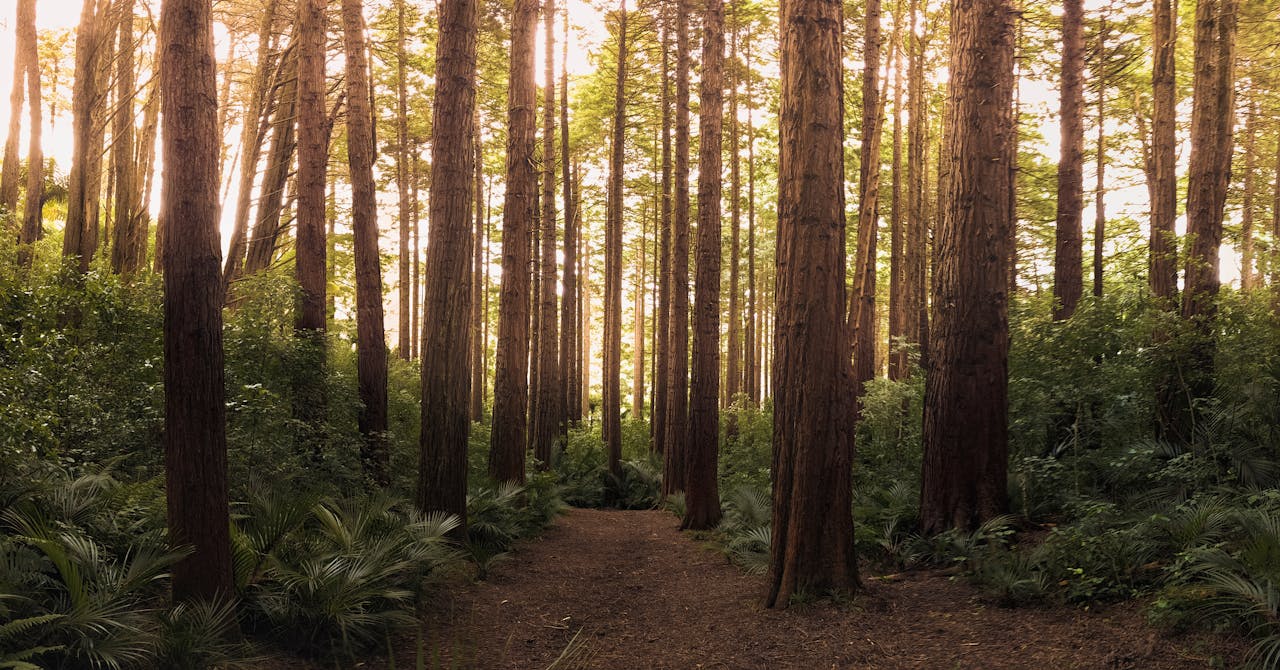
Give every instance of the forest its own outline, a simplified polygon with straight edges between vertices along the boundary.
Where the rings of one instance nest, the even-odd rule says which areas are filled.
[[[0,90],[10,90],[0,175],[0,669],[425,668],[1280,668],[1280,3],[1270,0],[504,0],[0,0]]]

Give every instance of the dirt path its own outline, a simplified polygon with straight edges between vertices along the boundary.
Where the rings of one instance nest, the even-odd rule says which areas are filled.
[[[589,657],[585,662],[559,666],[611,669],[650,668],[1038,668],[1128,668],[1159,669],[1207,667],[1208,655],[1195,644],[1162,637],[1145,624],[1132,604],[1097,614],[1074,609],[1003,609],[984,603],[972,588],[937,573],[919,573],[897,582],[870,581],[866,594],[842,610],[823,603],[779,612],[761,609],[762,578],[743,574],[722,556],[676,531],[677,521],[670,513],[574,510],[540,538],[523,546],[486,581],[452,591],[428,622],[428,640],[454,662],[441,661],[441,667],[547,669],[568,646]],[[406,650],[396,667],[413,667],[414,651]]]

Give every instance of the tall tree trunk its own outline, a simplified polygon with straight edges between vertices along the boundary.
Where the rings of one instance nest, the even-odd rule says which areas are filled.
[[[579,384],[576,365],[578,344],[577,325],[577,277],[576,268],[577,224],[571,204],[573,200],[573,186],[570,172],[568,98],[569,20],[568,7],[566,2],[562,7],[563,35],[562,43],[560,90],[560,140],[562,195],[564,215],[564,272],[562,286],[559,367],[562,379],[560,397],[560,419],[563,431],[567,434],[569,424],[580,419]]]
[[[14,43],[13,76],[10,100],[10,112],[8,130],[4,147],[3,163],[0,167],[0,212],[5,218],[1,228],[7,232],[17,217],[17,208],[19,200],[20,172],[20,142],[22,111],[25,100],[25,77],[30,69],[26,61],[31,51],[23,41],[29,37],[20,33],[25,23],[34,22],[34,0],[19,0],[17,8],[17,20]]]
[[[1254,261],[1255,257],[1254,228],[1255,186],[1255,173],[1258,168],[1256,161],[1256,119],[1257,115],[1256,102],[1251,99],[1245,126],[1244,167],[1242,195],[1241,232],[1241,290],[1247,293],[1252,291],[1255,287]]]
[[[283,228],[282,219],[285,208],[285,195],[296,149],[297,77],[297,56],[287,53],[282,56],[285,71],[284,80],[275,103],[272,138],[251,237],[248,243],[243,275],[252,275],[266,270],[273,260]]]
[[[648,208],[646,207],[642,218],[642,232],[636,243],[638,248],[633,272],[635,281],[633,295],[632,360],[631,420],[643,420],[645,379],[645,292],[647,268]]]
[[[851,508],[854,431],[854,379],[849,357],[848,331],[842,310],[846,302],[844,243],[845,236],[843,163],[842,4],[834,0],[790,0],[782,5],[778,242],[776,260],[778,325],[774,371],[778,385],[774,408],[773,451],[773,533],[766,607],[784,608],[801,592],[851,591],[858,587]]]
[[[1099,29],[1097,53],[1098,57],[1098,80],[1096,157],[1095,208],[1093,251],[1093,277],[1092,294],[1096,297],[1103,297],[1103,273],[1106,220],[1105,197],[1106,193],[1105,178],[1106,154],[1105,129],[1106,96],[1105,61],[1105,45],[1107,25],[1105,19],[1101,19]]]
[[[378,485],[385,487],[390,483],[390,454],[387,440],[388,407],[387,350],[385,339],[376,191],[373,173],[375,142],[362,0],[343,0],[342,9],[346,62],[348,156],[352,189],[352,219],[356,282],[357,324],[357,375],[361,405],[358,422],[363,441],[361,455],[366,474]]]
[[[1165,308],[1172,308],[1176,302],[1178,289],[1177,274],[1177,237],[1175,229],[1177,214],[1177,176],[1176,109],[1177,101],[1175,60],[1177,15],[1173,10],[1174,0],[1153,0],[1153,59],[1152,82],[1153,96],[1152,147],[1152,167],[1150,171],[1154,178],[1151,189],[1150,246],[1150,265],[1149,282],[1153,294]]]
[[[476,85],[478,16],[476,0],[456,0],[439,5],[439,33],[436,52],[437,91],[434,103],[429,208],[430,231],[424,304],[425,322],[422,343],[422,422],[417,500],[420,510],[449,512],[466,521],[470,372],[467,364],[470,347],[469,323],[472,285],[468,271],[473,241],[469,207],[474,202],[473,185]],[[523,449],[523,440],[515,448]]]
[[[1186,387],[1178,398],[1173,437],[1181,441],[1191,440],[1197,420],[1194,404],[1181,399],[1210,397],[1214,386],[1215,326],[1219,288],[1219,248],[1222,240],[1224,210],[1230,177],[1234,118],[1234,63],[1238,0],[1202,0],[1197,4],[1193,87],[1194,91],[1187,201],[1188,234],[1191,238],[1185,271],[1185,286],[1182,296],[1181,316],[1192,324],[1193,334],[1183,377]]]
[[[543,119],[541,216],[539,221],[541,250],[538,317],[540,322],[538,344],[538,397],[534,419],[533,451],[540,470],[549,469],[559,425],[561,388],[558,366],[557,297],[557,215],[555,186],[557,173],[555,48],[554,29],[556,15],[554,0],[545,0],[543,4],[544,52],[545,77]]]
[[[112,250],[112,271],[128,275],[137,272],[145,265],[147,240],[143,234],[141,214],[141,189],[138,180],[135,145],[134,104],[136,81],[134,53],[134,0],[123,0],[120,9],[116,88],[118,97],[113,126],[112,151],[112,165],[116,187],[114,236]]]
[[[1068,319],[1075,311],[1082,294],[1082,220],[1083,198],[1083,86],[1084,56],[1083,0],[1064,0],[1064,12],[1062,20],[1063,44],[1060,98],[1061,154],[1058,171],[1056,244],[1054,262],[1054,320]]]
[[[422,318],[421,320],[422,302],[422,288],[421,219],[420,180],[421,171],[420,159],[417,153],[417,144],[415,143],[410,162],[412,241],[412,287],[411,302],[412,306],[411,321],[411,360],[421,359]]]
[[[1010,0],[978,0],[951,3],[952,37],[946,135],[953,167],[946,180],[945,211],[938,231],[930,355],[925,391],[921,519],[923,531],[934,534],[951,528],[969,529],[1006,510],[1008,339],[1007,302],[1009,245],[1012,241],[1008,191],[1012,188],[1008,146],[1012,127],[1015,13]]]
[[[686,448],[686,511],[682,523],[683,529],[702,530],[713,528],[721,519],[718,483],[720,341],[722,146],[724,32],[723,0],[706,0],[703,18],[703,47],[700,96],[697,260],[689,408],[689,430]]]
[[[68,187],[66,224],[62,252],[64,257],[78,259],[77,266],[81,273],[87,272],[98,243],[98,212],[100,175],[95,169],[100,166],[100,151],[95,151],[101,144],[99,123],[106,98],[99,86],[99,71],[101,67],[101,51],[105,43],[107,9],[109,0],[84,0],[76,39],[76,69],[72,98],[74,147]]]
[[[327,299],[327,255],[325,206],[328,151],[328,123],[325,106],[326,84],[325,66],[327,46],[325,0],[299,0],[296,30],[298,42],[297,187],[297,207],[295,241],[295,278],[299,286],[294,326],[305,361],[294,374],[294,416],[305,428],[299,435],[300,446],[311,451],[314,459],[321,458],[327,400],[323,382],[326,359]]]
[[[275,18],[279,0],[270,0],[265,7],[258,34],[258,58],[253,79],[247,92],[249,101],[242,128],[243,137],[238,192],[234,218],[234,224],[224,271],[224,293],[229,294],[230,284],[240,277],[247,248],[249,228],[249,214],[253,197],[253,185],[256,179],[263,146],[270,126],[269,103],[272,90],[278,86],[284,59],[277,53],[275,35]]]
[[[413,325],[411,304],[416,304],[412,297],[413,277],[410,250],[411,243],[410,232],[412,228],[409,175],[408,93],[407,80],[406,0],[396,0],[396,89],[397,99],[396,132],[397,148],[395,156],[399,220],[398,295],[398,323],[397,356],[402,360],[410,360],[415,329]]]
[[[690,119],[689,103],[690,63],[688,0],[676,0],[676,79],[674,195],[672,230],[670,292],[671,290],[667,406],[667,417],[665,421],[663,495],[684,491],[688,419],[689,269],[689,221],[690,199],[689,191]]]
[[[608,470],[615,475],[621,474],[621,390],[620,385],[622,310],[623,235],[624,201],[623,179],[626,108],[625,91],[628,52],[627,15],[625,0],[620,0],[617,18],[617,64],[610,150],[609,194],[605,241],[605,313],[603,346],[602,435],[606,445]]]
[[[879,200],[881,125],[883,110],[879,80],[881,41],[880,27],[881,17],[880,0],[868,0],[865,11],[864,36],[864,66],[862,87],[863,105],[861,132],[859,194],[857,243],[854,274],[854,288],[849,306],[848,327],[851,331],[855,390],[854,418],[861,415],[861,399],[867,383],[875,377],[876,335],[876,268],[879,219]]]
[[[214,100],[216,84],[211,0],[167,0],[162,5],[159,36],[160,78],[164,124],[163,143],[165,175],[161,215],[170,232],[164,256],[168,261],[164,281],[165,470],[170,545],[193,548],[172,569],[172,592],[179,602],[233,597],[225,422],[221,263],[218,221],[218,162],[217,110],[215,105],[191,105],[188,100]]]
[[[747,41],[744,68],[746,76],[748,167],[747,226],[747,263],[748,267],[747,278],[748,296],[744,364],[744,390],[752,404],[760,403],[759,382],[759,350],[758,341],[759,289],[756,272],[756,242],[755,189],[756,175],[754,147],[755,143],[753,83],[751,77],[751,42]]]
[[[673,192],[671,83],[670,78],[670,62],[671,30],[670,3],[662,3],[660,20],[662,53],[661,104],[661,207],[658,237],[659,270],[657,278],[658,286],[658,304],[654,321],[656,358],[654,368],[654,398],[651,410],[653,426],[653,451],[662,455],[666,450],[666,424],[668,417],[671,356],[670,335],[672,291],[672,200]]]
[[[927,275],[928,239],[927,192],[926,188],[928,128],[926,124],[927,104],[924,94],[924,80],[925,40],[917,31],[921,0],[910,0],[908,98],[907,213],[907,222],[904,234],[904,329],[907,342],[918,348],[920,366],[925,365],[928,334]]]
[[[738,39],[740,28],[740,20],[737,0],[730,0],[731,26],[729,73],[729,133],[728,150],[730,161],[730,250],[727,360],[725,378],[725,403],[732,403],[742,389],[742,324],[740,282],[740,267],[741,245],[740,236],[741,214],[741,174],[738,89],[741,76],[738,54]]]
[[[908,352],[904,341],[907,336],[906,301],[906,276],[904,214],[902,187],[903,175],[902,156],[903,126],[902,122],[903,80],[904,5],[903,0],[897,0],[894,12],[894,31],[891,50],[894,70],[893,97],[893,130],[891,168],[891,204],[890,225],[891,237],[890,284],[888,315],[889,337],[889,350],[888,377],[892,380],[899,380],[908,375]]]
[[[472,265],[473,281],[471,325],[472,340],[471,361],[472,376],[471,395],[471,418],[474,423],[483,420],[484,387],[484,356],[485,340],[481,337],[483,329],[483,307],[481,297],[486,290],[484,265],[486,243],[483,164],[483,150],[478,103],[473,120],[474,135],[472,139],[474,151],[474,196],[473,200],[474,234],[474,253]]]
[[[534,218],[536,124],[535,120],[534,41],[538,7],[537,0],[516,0],[511,21],[511,49],[508,97],[508,139],[506,191],[503,219],[503,264],[498,347],[496,361],[493,416],[488,472],[495,480],[524,482],[525,476],[525,447],[527,443],[528,363],[529,358],[531,230]]]
[[[16,59],[24,62],[28,92],[27,99],[31,126],[28,151],[28,170],[26,190],[26,199],[19,236],[18,261],[20,268],[30,268],[33,258],[32,244],[41,236],[43,193],[43,151],[41,143],[42,132],[41,87],[35,23],[35,0],[20,0],[15,28],[15,42],[18,55]]]

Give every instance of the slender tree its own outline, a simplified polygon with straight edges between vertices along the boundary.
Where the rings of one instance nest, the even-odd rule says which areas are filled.
[[[387,349],[385,339],[376,191],[373,173],[375,145],[362,0],[343,0],[342,9],[346,62],[348,157],[352,187],[352,222],[356,271],[357,373],[361,405],[358,422],[363,441],[361,455],[367,473],[376,484],[383,486],[390,484],[390,461],[387,441],[388,417]]]
[[[87,272],[98,245],[98,213],[101,152],[95,148],[102,143],[100,123],[104,98],[98,73],[101,68],[103,46],[108,41],[103,37],[110,0],[84,0],[76,38],[75,81],[72,94],[73,132],[73,153],[68,185],[67,210],[62,252],[64,257],[77,259],[77,267],[81,273]]]
[[[1153,295],[1167,308],[1173,308],[1177,294],[1177,240],[1175,225],[1177,215],[1176,136],[1176,34],[1177,16],[1173,9],[1173,0],[1153,0],[1153,56],[1152,79],[1153,102],[1150,174],[1149,184],[1151,200],[1150,233],[1150,265],[1149,282]]]
[[[34,21],[34,0],[19,0],[17,7],[17,25],[19,29],[15,31],[13,70],[13,79],[10,100],[10,112],[8,130],[4,147],[3,162],[0,168],[0,205],[6,218],[5,225],[6,230],[16,218],[20,184],[19,171],[22,110],[25,99],[26,76],[29,70],[27,61],[30,51],[22,41],[28,37],[21,33],[21,27],[28,21]]]
[[[1105,61],[1107,25],[1104,17],[1099,23],[1097,49],[1096,81],[1097,91],[1096,111],[1095,178],[1095,218],[1094,225],[1092,294],[1096,297],[1103,296],[1103,273],[1106,218],[1105,198],[1106,194],[1106,139],[1105,130],[1106,108],[1106,90],[1107,86]]]
[[[686,509],[681,528],[700,530],[713,528],[721,519],[718,479],[720,349],[721,213],[724,23],[722,0],[707,0],[704,6],[699,128],[698,229],[692,364],[690,385],[688,441],[686,445]]]
[[[170,542],[175,546],[192,548],[172,569],[172,589],[175,600],[207,600],[233,597],[225,422],[221,263],[218,218],[218,146],[216,105],[189,105],[190,100],[213,100],[216,93],[215,59],[211,0],[165,0],[161,10],[159,44],[163,118],[164,181],[161,216],[170,230],[164,255],[168,260],[164,281],[165,441],[166,494]]]
[[[21,0],[18,5],[18,18],[15,28],[15,42],[26,68],[27,99],[31,126],[27,160],[28,168],[26,198],[19,236],[18,262],[21,267],[29,268],[34,257],[30,246],[40,237],[44,178],[43,169],[41,88],[35,21],[35,0]]]
[[[926,186],[926,162],[928,138],[927,113],[924,89],[925,38],[917,31],[921,0],[911,0],[908,34],[909,56],[908,95],[907,218],[904,234],[904,328],[907,341],[918,347],[921,366],[927,362],[928,322],[927,286],[928,228]]]
[[[689,214],[690,206],[689,183],[690,126],[689,111],[690,60],[688,0],[676,0],[676,73],[674,199],[671,232],[670,310],[668,344],[667,414],[665,423],[663,495],[684,490],[685,482],[688,406],[689,274]]]
[[[777,275],[778,328],[774,364],[777,386],[774,407],[773,454],[773,533],[766,602],[767,607],[784,608],[801,592],[849,591],[858,588],[851,509],[854,430],[854,380],[843,308],[846,298],[844,245],[832,242],[845,239],[843,164],[842,5],[838,0],[789,0],[781,5],[781,81]]]
[[[556,178],[557,174],[555,49],[554,28],[556,15],[554,0],[543,0],[544,56],[545,74],[543,120],[541,216],[539,221],[541,250],[538,317],[540,322],[537,354],[539,380],[533,434],[534,456],[541,470],[549,468],[560,419],[559,400],[562,394],[558,367],[557,296],[557,266],[556,251],[557,237]]]
[[[1064,11],[1062,20],[1063,46],[1060,99],[1061,157],[1058,165],[1057,220],[1054,268],[1054,320],[1067,319],[1074,313],[1082,294],[1082,236],[1084,131],[1083,126],[1083,91],[1084,51],[1083,0],[1064,0]]]
[[[484,330],[483,315],[484,302],[480,297],[486,293],[485,248],[487,243],[485,224],[486,216],[484,198],[483,149],[478,103],[473,120],[474,175],[472,212],[474,220],[474,253],[471,266],[473,282],[471,324],[472,341],[471,358],[472,379],[471,390],[471,418],[473,422],[482,420],[485,389],[485,363],[484,356],[486,341],[482,336]]]
[[[623,196],[626,109],[625,88],[628,52],[628,19],[626,0],[620,0],[617,16],[617,64],[610,151],[609,191],[605,243],[605,309],[603,353],[602,433],[606,446],[609,471],[617,476],[621,471],[621,393],[620,382],[622,318],[623,224],[624,207]]]
[[[1257,126],[1257,116],[1256,101],[1252,98],[1246,116],[1243,156],[1245,163],[1242,189],[1241,220],[1241,291],[1250,292],[1255,288],[1256,275],[1254,271],[1255,253],[1254,229],[1255,205],[1255,175],[1258,169],[1256,158]]]
[[[660,18],[662,57],[662,69],[660,103],[661,109],[661,207],[658,236],[658,302],[654,322],[655,337],[654,396],[652,409],[653,451],[660,454],[665,452],[669,397],[670,357],[671,353],[670,338],[672,286],[672,197],[673,177],[672,154],[672,125],[670,63],[671,30],[670,3],[662,3]]]
[[[905,233],[903,191],[903,125],[902,121],[904,60],[903,56],[904,28],[904,0],[897,0],[894,11],[893,33],[891,50],[894,71],[893,92],[893,115],[891,173],[890,254],[890,279],[888,312],[889,346],[888,377],[894,381],[906,377],[908,357],[903,341],[907,335]]]
[[[738,42],[740,29],[739,4],[736,0],[730,0],[731,31],[730,36],[730,57],[728,71],[729,108],[728,115],[729,128],[728,151],[730,162],[730,252],[727,342],[727,358],[725,374],[725,404],[732,403],[742,388],[742,324],[740,282],[740,267],[741,245],[740,235],[741,217],[741,159],[738,115],[739,111],[738,89],[741,76],[738,58]]]
[[[1012,121],[1015,15],[1011,0],[952,2],[950,76],[946,123],[947,153],[952,160],[942,221],[937,233],[930,354],[925,391],[921,520],[924,531],[934,533],[951,528],[970,528],[1006,510],[1008,325],[1007,319],[1008,247],[1013,238],[1007,194],[1012,185],[1008,162]]]
[[[410,360],[412,352],[412,342],[415,331],[410,304],[417,304],[412,295],[413,277],[411,258],[411,243],[412,215],[409,155],[410,149],[408,125],[408,89],[407,15],[406,0],[396,0],[396,92],[397,98],[396,131],[397,150],[395,155],[399,219],[398,297],[398,333],[397,356],[402,360]]]
[[[861,136],[857,245],[854,270],[854,288],[849,305],[848,326],[852,331],[852,346],[855,386],[855,417],[861,414],[860,400],[867,384],[875,376],[876,336],[876,316],[877,244],[879,221],[879,201],[881,121],[883,110],[879,80],[881,37],[880,29],[881,15],[880,0],[868,0],[865,11],[864,34],[864,65],[862,87],[863,102]]]
[[[525,446],[527,442],[528,366],[529,357],[531,232],[534,216],[536,183],[535,164],[536,125],[535,121],[536,89],[534,81],[534,37],[538,7],[537,0],[516,0],[511,19],[511,51],[508,96],[508,126],[505,204],[503,214],[503,267],[491,445],[489,457],[489,473],[495,480],[524,482],[525,476]]]
[[[471,259],[472,227],[469,215],[473,197],[474,154],[470,143],[474,135],[478,21],[476,0],[452,0],[439,5],[439,33],[436,51],[436,90],[432,126],[432,172],[429,197],[430,243],[427,251],[424,313],[431,316],[425,320],[422,338],[422,422],[417,503],[423,511],[445,511],[466,519],[467,462],[470,380],[468,361],[471,334],[469,323],[472,286],[468,268]]]
[[[560,121],[562,202],[564,211],[564,254],[563,295],[561,300],[560,353],[559,365],[562,379],[562,392],[560,402],[562,428],[567,432],[570,423],[580,419],[580,385],[577,362],[578,341],[577,318],[578,306],[577,253],[577,223],[573,207],[573,186],[571,177],[569,155],[568,74],[569,42],[569,22],[568,7],[566,2],[562,7],[563,31],[560,88]]]

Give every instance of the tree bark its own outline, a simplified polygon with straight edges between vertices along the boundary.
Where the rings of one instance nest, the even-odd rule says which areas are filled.
[[[610,153],[609,191],[605,241],[605,312],[603,346],[602,434],[606,447],[608,470],[615,475],[621,475],[621,391],[620,384],[622,313],[622,282],[623,262],[622,255],[624,204],[623,174],[626,111],[625,88],[628,52],[628,18],[625,0],[620,0],[617,18],[617,59]]]
[[[1062,21],[1063,45],[1060,98],[1061,156],[1058,166],[1056,237],[1054,264],[1054,320],[1066,320],[1075,312],[1082,293],[1082,221],[1083,199],[1083,81],[1084,59],[1083,0],[1064,0],[1064,12]]]
[[[483,163],[483,150],[479,112],[477,103],[473,121],[474,179],[473,185],[474,251],[472,266],[473,280],[471,327],[472,339],[471,362],[472,375],[470,411],[472,422],[483,421],[485,359],[485,339],[481,336],[484,329],[481,297],[486,290],[485,255],[486,241]]]
[[[778,242],[776,259],[778,324],[774,370],[778,387],[774,404],[772,543],[766,607],[785,608],[802,593],[849,592],[858,588],[851,507],[855,388],[845,317],[845,236],[843,163],[842,4],[835,0],[789,0],[782,5]]]
[[[753,83],[751,77],[751,41],[747,42],[744,65],[746,75],[748,168],[747,225],[747,281],[748,291],[744,365],[744,390],[752,404],[760,403],[760,383],[758,346],[759,288],[756,271],[756,237],[755,192],[756,175],[755,160],[755,143]]]
[[[116,181],[115,220],[112,253],[112,267],[114,272],[130,275],[142,269],[146,261],[146,239],[142,225],[142,195],[136,163],[134,113],[136,79],[134,53],[134,0],[125,0],[120,7],[119,37],[116,90],[118,98],[113,127],[112,150],[112,165]]]
[[[1012,228],[1007,194],[1012,187],[1008,146],[1011,141],[1015,13],[1010,0],[981,0],[951,4],[952,38],[946,132],[951,169],[946,181],[945,211],[937,236],[930,358],[925,391],[921,520],[923,531],[934,534],[951,528],[969,529],[1006,510],[1008,329],[1007,312],[1008,268]]]
[[[658,237],[659,270],[658,275],[658,305],[654,321],[656,358],[654,368],[654,398],[651,410],[653,425],[653,451],[662,455],[666,450],[666,424],[668,417],[671,356],[670,335],[672,291],[672,200],[673,176],[672,153],[672,126],[670,60],[671,32],[670,3],[662,3],[661,8],[662,75],[661,80],[661,208]]]
[[[390,484],[390,453],[387,439],[388,408],[387,350],[385,339],[376,191],[373,173],[376,149],[375,145],[363,7],[362,0],[343,0],[342,9],[346,62],[348,157],[352,190],[352,221],[356,279],[357,327],[357,375],[361,406],[357,422],[363,440],[361,455],[366,474],[378,486],[384,487]]]
[[[1177,16],[1173,9],[1173,0],[1153,0],[1153,62],[1152,79],[1153,99],[1151,189],[1150,246],[1150,267],[1149,280],[1152,293],[1165,309],[1176,305],[1178,288],[1177,284],[1178,244],[1175,226],[1177,210],[1176,76],[1176,36]]]
[[[665,421],[663,495],[684,491],[688,419],[689,269],[689,179],[690,131],[689,108],[690,61],[688,0],[676,0],[676,68],[674,202],[672,223],[670,329],[668,337],[669,361],[667,399],[667,416]]]
[[[498,347],[496,360],[493,421],[489,459],[489,473],[495,480],[524,482],[525,477],[525,446],[527,442],[528,364],[529,359],[531,231],[534,218],[536,124],[535,120],[536,90],[534,82],[534,37],[538,7],[537,0],[516,0],[511,21],[511,50],[508,98],[508,119],[506,199],[503,215],[503,264]]]
[[[693,530],[707,530],[717,525],[722,517],[718,489],[720,338],[722,146],[724,33],[723,0],[706,0],[704,7],[700,99],[697,257],[689,409],[689,430],[686,448],[686,509],[681,528]]]
[[[32,244],[41,237],[44,166],[43,150],[41,143],[42,132],[41,87],[35,21],[35,0],[20,0],[18,7],[18,18],[15,28],[15,41],[19,56],[26,67],[25,73],[28,90],[27,99],[31,126],[28,151],[28,170],[26,190],[26,199],[19,236],[18,261],[20,268],[30,268],[33,258]]]
[[[160,78],[164,125],[163,142],[165,174],[161,215],[171,234],[167,236],[164,313],[166,493],[170,544],[192,548],[172,569],[172,592],[178,602],[234,597],[226,456],[221,266],[218,221],[218,152],[215,60],[211,0],[167,0],[162,5],[159,36]]]
[[[1241,290],[1247,293],[1252,291],[1255,287],[1254,261],[1255,257],[1254,224],[1255,192],[1255,174],[1258,168],[1256,161],[1256,119],[1257,115],[1256,102],[1251,99],[1245,126],[1245,145],[1243,151],[1245,162],[1242,191],[1241,236]]]
[[[572,207],[573,193],[569,156],[568,82],[569,32],[568,8],[566,2],[562,7],[563,30],[562,49],[562,65],[560,83],[561,166],[562,198],[564,213],[564,260],[563,293],[561,301],[561,333],[559,366],[562,378],[560,401],[560,418],[563,430],[566,434],[570,423],[580,420],[580,385],[577,361],[578,341],[577,318],[578,306],[577,253],[577,221]]]
[[[399,220],[398,294],[398,324],[397,355],[401,360],[410,361],[415,328],[410,305],[417,304],[412,295],[413,283],[410,231],[413,226],[410,197],[409,166],[408,99],[407,75],[406,0],[396,0],[396,92],[397,96],[396,137],[397,141],[396,166]]]
[[[1105,57],[1106,23],[1102,18],[1099,29],[1097,53],[1098,63],[1097,85],[1098,89],[1095,164],[1096,179],[1095,186],[1095,212],[1093,250],[1093,277],[1092,294],[1096,297],[1103,297],[1104,246],[1105,242],[1106,220],[1105,198],[1106,194],[1105,176],[1106,160],[1105,125],[1106,99]]]
[[[100,176],[96,169],[100,164],[100,152],[94,151],[101,143],[99,124],[105,97],[100,89],[98,73],[101,67],[101,51],[104,43],[103,32],[108,0],[85,0],[76,37],[76,65],[72,99],[73,121],[73,157],[69,176],[67,212],[62,254],[69,259],[76,259],[79,272],[87,272],[98,243],[98,212]]]
[[[738,58],[739,13],[737,0],[730,0],[730,10],[732,18],[729,70],[729,128],[728,151],[730,159],[730,252],[727,345],[727,359],[725,375],[725,404],[731,404],[742,389],[742,327],[740,273],[741,242],[740,237],[741,213],[741,174],[738,89],[741,76]]]
[[[251,236],[248,242],[243,275],[252,275],[266,270],[272,263],[283,228],[282,219],[285,206],[285,196],[296,150],[297,76],[297,64],[296,51],[288,48],[281,58],[285,74],[276,99],[271,143]]]
[[[902,147],[903,139],[902,107],[903,99],[903,79],[904,5],[903,0],[897,0],[894,12],[894,31],[891,50],[894,65],[893,102],[893,129],[891,171],[890,256],[890,284],[888,314],[889,338],[888,378],[897,381],[908,375],[908,349],[904,346],[907,335],[906,304],[906,275],[903,185]]]
[[[558,430],[560,411],[558,405],[561,393],[558,365],[557,299],[557,211],[555,198],[557,150],[556,146],[555,43],[554,34],[555,0],[543,0],[544,53],[545,77],[543,118],[541,215],[539,221],[541,250],[538,319],[538,395],[533,423],[533,451],[540,470],[549,470]]]
[[[881,122],[883,110],[879,80],[881,41],[880,27],[881,15],[880,0],[868,0],[865,11],[864,34],[864,66],[862,86],[863,103],[861,132],[858,225],[853,290],[849,306],[848,327],[852,333],[851,339],[855,386],[854,420],[861,416],[861,400],[867,383],[874,378],[876,371],[876,268],[879,219],[879,201]]]
[[[4,147],[3,163],[0,167],[0,207],[5,218],[4,229],[8,230],[16,219],[19,199],[20,173],[20,148],[22,112],[25,96],[26,76],[30,70],[28,60],[35,49],[34,45],[29,46],[24,42],[35,37],[24,34],[25,25],[34,23],[35,9],[34,0],[18,0],[14,44],[13,77],[10,100],[10,112],[8,130]]]
[[[927,104],[924,94],[924,66],[926,41],[917,31],[921,0],[910,0],[908,97],[907,214],[907,222],[904,234],[904,329],[907,342],[917,347],[920,365],[924,366],[927,360],[928,324],[927,283],[928,229],[926,176],[927,170],[926,160],[928,139]]]
[[[431,316],[425,319],[422,340],[422,422],[417,503],[422,511],[446,511],[462,518],[465,533],[468,454],[470,370],[467,364],[470,347],[469,323],[472,285],[468,270],[473,243],[470,207],[474,200],[473,187],[474,155],[471,143],[474,134],[478,17],[476,0],[453,0],[439,5],[439,33],[436,52],[436,95],[434,103],[429,210],[430,240],[427,251],[424,313]],[[516,443],[523,475],[523,441]]]

